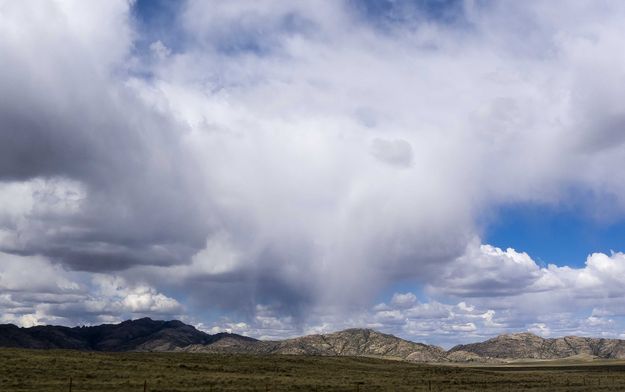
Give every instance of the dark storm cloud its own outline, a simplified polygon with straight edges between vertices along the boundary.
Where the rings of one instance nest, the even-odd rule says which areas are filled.
[[[3,92],[0,103],[0,181],[11,182],[38,179],[52,179],[44,193],[68,180],[84,192],[78,209],[69,213],[32,212],[19,229],[19,238],[10,245],[3,244],[2,250],[23,254],[42,254],[77,269],[94,271],[124,269],[136,264],[152,264],[163,265],[187,262],[190,256],[203,246],[208,233],[207,216],[202,213],[209,201],[198,196],[192,161],[184,152],[183,141],[185,126],[143,103],[104,66],[97,63],[103,59],[89,53],[62,25],[58,30],[44,32],[34,29],[31,33],[43,36],[24,51],[20,44],[5,39],[3,50],[4,69],[0,77],[0,87]],[[26,26],[38,23],[37,15],[27,12],[23,21]],[[40,195],[40,205],[52,205],[56,200],[46,200]],[[49,19],[63,19],[54,8]]]
[[[94,109],[94,101],[67,101],[74,113],[64,113],[33,105],[27,98],[16,104],[30,110],[22,115],[12,108],[2,108],[0,119],[3,128],[0,134],[0,173],[4,181],[28,180],[35,178],[62,178],[78,181],[88,195],[81,203],[80,211],[67,216],[31,215],[22,235],[23,241],[15,251],[26,253],[39,253],[70,264],[73,268],[93,270],[113,270],[136,264],[167,264],[183,262],[198,249],[202,247],[208,232],[207,224],[198,212],[203,209],[193,191],[192,163],[184,158],[179,147],[181,126],[146,109],[133,100],[98,100]],[[31,94],[38,95],[42,91],[34,90]],[[59,228],[53,231],[47,230],[50,226]],[[92,117],[91,110],[99,112]]]

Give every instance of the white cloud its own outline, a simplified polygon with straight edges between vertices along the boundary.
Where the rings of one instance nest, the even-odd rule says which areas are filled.
[[[473,332],[477,329],[474,323],[470,322],[469,323],[459,324],[453,324],[448,327],[451,331],[458,332]]]
[[[93,277],[92,281],[95,288],[95,292],[102,296],[100,301],[105,301],[107,307],[114,308],[119,314],[158,315],[166,315],[170,316],[178,314],[183,310],[181,304],[176,300],[166,296],[155,289],[144,284],[130,284],[124,279],[118,276],[104,275],[100,274]]]
[[[510,248],[505,251],[489,245],[482,245],[475,240],[467,246],[466,253],[441,269],[441,274],[433,278],[436,283],[430,283],[434,290],[440,289],[449,294],[468,297],[477,296],[492,296],[513,295],[521,293],[546,290],[562,284],[560,280],[547,269],[541,268],[525,253],[520,253]]]
[[[48,293],[53,294],[66,294],[83,293],[84,288],[81,288],[79,284],[71,280],[71,274],[66,272],[60,265],[53,265],[43,258],[38,256],[18,256],[4,253],[0,253],[0,292]]]
[[[130,284],[122,278],[104,274],[97,274],[91,277],[87,274],[69,271],[38,256],[17,256],[0,252],[0,321],[13,323],[23,326],[30,326],[42,324],[55,324],[74,325],[78,323],[118,322],[124,319],[145,316],[172,318],[180,314],[184,309],[180,303],[147,285]]]
[[[540,336],[547,337],[551,334],[551,332],[548,326],[544,323],[534,323],[529,326],[528,331],[535,334]]]
[[[483,298],[495,298],[521,296],[543,297],[552,301],[563,301],[563,307],[570,298],[589,303],[593,300],[602,300],[594,306],[603,306],[612,302],[621,302],[625,293],[625,254],[619,252],[608,255],[601,253],[594,253],[588,256],[584,267],[580,268],[552,265],[541,267],[527,253],[520,253],[512,249],[503,250],[489,245],[479,245],[474,242],[468,246],[465,254],[445,266],[441,275],[429,283],[430,292],[468,298],[476,297]],[[571,301],[568,306],[574,308],[579,304]],[[607,308],[600,308],[604,313]]]
[[[411,144],[405,140],[401,139],[391,140],[376,138],[371,142],[371,153],[377,158],[392,165],[408,167],[412,164],[413,157]]]
[[[583,173],[595,159],[580,149],[576,120],[579,93],[577,64],[588,60],[582,48],[590,44],[578,28],[592,30],[602,53],[610,53],[610,33],[594,24],[578,25],[557,17],[550,6],[530,4],[517,8],[521,17],[536,26],[535,48],[526,45],[525,32],[516,31],[518,25],[501,23],[511,17],[500,8],[474,7],[467,16],[476,29],[459,37],[455,26],[433,25],[404,30],[401,26],[389,33],[377,31],[340,3],[326,3],[317,9],[275,1],[262,9],[244,2],[232,2],[216,8],[192,1],[184,15],[187,31],[202,42],[200,46],[172,56],[152,69],[156,76],[148,82],[136,80],[135,87],[154,101],[163,101],[191,125],[188,141],[196,154],[203,156],[202,172],[226,224],[223,231],[233,239],[234,252],[250,262],[237,266],[262,280],[264,270],[278,271],[270,285],[284,285],[284,293],[296,286],[302,301],[331,304],[339,299],[351,304],[365,304],[375,292],[400,276],[428,280],[461,254],[467,244],[478,234],[474,223],[483,208],[510,202],[554,203],[567,197],[565,190],[572,186],[599,189]],[[523,254],[506,250],[507,274],[473,276],[469,265],[457,276],[447,276],[449,293],[455,287],[476,295],[469,281],[512,296],[517,287],[539,292],[561,284],[548,270],[541,270]],[[499,254],[480,254],[482,263],[500,262]],[[238,35],[246,42],[228,42],[224,48],[224,37]],[[592,17],[612,13],[612,9],[593,11]],[[601,99],[617,100],[601,89]],[[290,28],[284,27],[290,17],[298,22]],[[529,289],[522,279],[535,282]],[[198,23],[208,17],[216,23]],[[263,31],[258,35],[245,35],[250,31]],[[594,122],[599,116],[593,112],[589,118]]]
[[[262,323],[258,317],[239,332],[258,336],[288,337],[307,332],[330,332],[349,327],[365,327],[374,328],[413,340],[441,344],[446,346],[480,340],[500,334],[527,331],[546,337],[572,335],[618,337],[624,326],[614,318],[623,315],[625,289],[619,272],[625,265],[625,255],[617,253],[611,255],[593,254],[589,256],[585,266],[580,268],[550,266],[540,267],[526,254],[510,249],[505,251],[489,245],[474,244],[456,262],[449,264],[447,274],[431,284],[428,293],[434,297],[426,302],[420,302],[414,293],[394,293],[388,303],[381,303],[366,310],[335,316],[323,308],[312,311],[306,325],[301,326],[292,319],[276,318],[276,313],[272,313],[272,323]],[[231,323],[215,324],[213,330],[228,329]],[[546,275],[560,284],[542,285]],[[509,286],[506,291],[492,282],[504,282]],[[449,276],[464,276],[462,280],[449,281]],[[259,307],[263,314],[270,311],[271,307]],[[453,297],[464,299],[454,305]]]
[[[540,266],[521,250],[499,249],[477,242],[483,212],[512,203],[581,203],[581,212],[602,219],[622,219],[625,208],[625,173],[617,170],[625,156],[625,139],[620,131],[625,123],[624,56],[621,51],[625,8],[621,3],[573,2],[564,8],[556,2],[464,4],[461,24],[392,22],[381,29],[345,2],[187,2],[176,21],[189,40],[172,49],[156,39],[145,54],[135,47],[131,2],[120,0],[86,5],[78,0],[40,3],[0,2],[0,51],[4,54],[0,86],[11,99],[0,102],[0,234],[2,299],[24,323],[99,317],[109,319],[134,312],[180,312],[183,306],[163,293],[175,292],[196,305],[211,297],[209,307],[246,315],[245,322],[233,324],[263,336],[289,334],[303,328],[321,330],[354,322],[417,335],[434,331],[476,334],[543,324],[554,333],[564,330],[558,318],[581,330],[613,316],[588,315],[594,309],[621,314],[625,271],[622,253],[590,255],[585,267]],[[427,283],[433,299],[424,303],[404,292],[376,308],[370,308],[374,297],[401,279]],[[57,278],[44,282],[30,270],[16,267],[27,262]],[[591,202],[577,201],[570,188],[590,195]],[[77,271],[95,271],[95,281]],[[337,316],[354,311],[343,322]]]
[[[391,304],[398,307],[410,307],[413,305],[417,302],[417,298],[414,294],[409,292],[409,293],[394,293],[391,299]]]
[[[133,313],[139,313],[150,314],[154,313],[175,314],[181,310],[181,305],[175,300],[155,291],[153,288],[139,287],[134,292],[129,294],[123,299],[122,304]]]
[[[171,54],[171,49],[164,45],[162,41],[158,40],[150,44],[150,49],[153,53],[159,60],[163,60],[168,56]]]

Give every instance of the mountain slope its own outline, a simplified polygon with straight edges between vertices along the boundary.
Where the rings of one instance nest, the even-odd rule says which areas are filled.
[[[19,328],[10,324],[0,325],[0,347],[10,347],[48,349],[54,348],[105,351],[168,351],[195,344],[210,344],[224,338],[238,335],[225,334],[209,335],[179,321],[161,321],[144,318],[142,319],[125,321],[119,324],[105,324],[96,326],[78,327],[71,328],[60,326],[37,326],[29,328]],[[243,339],[254,340],[250,338],[239,337]]]
[[[560,338],[544,338],[528,333],[522,333],[502,335],[482,342],[456,346],[446,352],[440,347],[413,342],[369,329],[352,329],[326,334],[318,334],[277,341],[263,341],[235,334],[223,333],[211,335],[179,321],[161,321],[144,318],[120,323],[83,327],[41,326],[22,328],[10,324],[0,325],[0,347],[47,349],[68,349],[102,351],[180,351],[206,353],[284,354],[332,356],[369,356],[399,359],[418,362],[497,362],[519,359],[559,359],[571,357],[584,358],[606,358],[625,359],[625,340],[569,336]]]
[[[335,333],[319,335],[311,335],[279,341],[266,341],[242,342],[236,339],[225,339],[209,345],[195,345],[184,348],[181,350],[192,352],[217,352],[267,354],[289,354],[335,356],[371,356],[404,359],[414,361],[445,361],[445,352],[442,348],[409,341],[368,329],[349,329]]]
[[[570,336],[558,338],[543,338],[530,333],[513,334],[501,335],[483,342],[456,346],[451,349],[449,353],[461,351],[472,353],[484,358],[519,359],[557,359],[580,355],[602,358],[625,358],[625,341],[616,339],[593,338]]]

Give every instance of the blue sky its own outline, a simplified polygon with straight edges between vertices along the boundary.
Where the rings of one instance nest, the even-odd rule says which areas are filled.
[[[622,220],[605,222],[586,215],[577,210],[555,206],[533,205],[521,205],[502,208],[496,213],[496,217],[486,230],[485,241],[496,246],[503,248],[511,247],[517,249],[522,249],[544,264],[553,263],[559,265],[582,266],[591,253],[619,251],[625,242],[625,224]]]
[[[358,12],[362,12],[369,21],[377,25],[388,25],[408,23],[413,23],[415,19],[426,22],[431,22],[451,24],[461,24],[463,17],[463,2],[456,0],[402,0],[398,1],[386,0],[377,1],[375,0],[353,0],[349,2]]]
[[[20,324],[93,324],[139,317],[178,318],[211,332],[226,330],[263,338],[275,338],[354,327],[371,327],[416,340],[448,345],[509,332],[530,331],[546,336],[573,334],[625,337],[625,254],[625,175],[619,169],[625,159],[622,35],[625,10],[621,2],[574,1],[564,8],[555,2],[425,1],[135,1],[80,2],[58,0],[37,8],[25,2],[7,2],[0,19],[0,47],[5,57],[0,87],[15,99],[0,102],[0,321]]]

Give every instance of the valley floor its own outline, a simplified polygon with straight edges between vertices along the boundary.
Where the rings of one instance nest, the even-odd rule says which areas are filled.
[[[620,391],[625,390],[625,361],[586,362],[558,362],[522,363],[500,366],[443,366],[418,364],[369,358],[341,357],[227,355],[176,353],[104,353],[48,350],[0,349],[0,392],[22,391],[53,392],[69,391],[71,377],[72,392],[101,391],[144,391],[156,392],[227,391]]]

